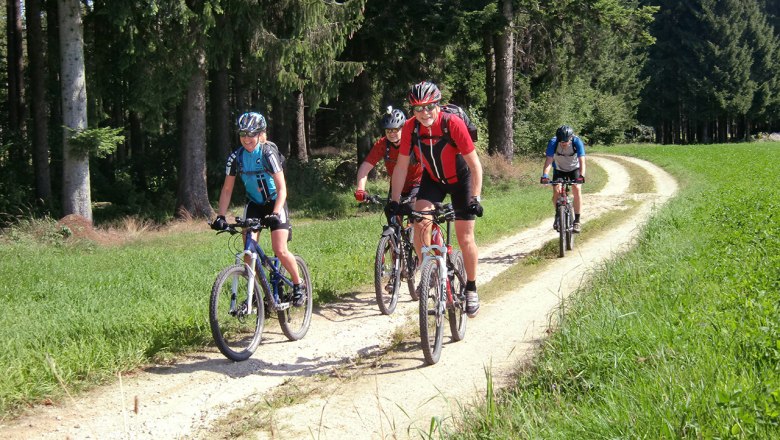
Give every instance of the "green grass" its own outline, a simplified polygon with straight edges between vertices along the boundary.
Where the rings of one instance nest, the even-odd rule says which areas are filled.
[[[67,392],[76,392],[102,382],[114,380],[117,373],[131,370],[152,360],[165,361],[178,353],[212,343],[207,314],[207,300],[214,278],[221,268],[232,262],[234,253],[225,234],[217,236],[204,225],[202,231],[153,236],[122,245],[105,247],[88,242],[63,242],[64,231],[51,220],[29,221],[3,234],[0,245],[0,370],[4,372],[0,386],[0,418],[21,407],[48,398],[58,399]],[[333,204],[352,209],[348,216],[326,220],[299,219],[293,216],[294,230],[290,250],[306,259],[312,273],[316,301],[327,302],[372,282],[375,247],[385,219],[379,206],[371,212],[357,208],[351,194],[344,191]],[[521,181],[486,183],[484,204],[487,215],[478,221],[476,230],[478,243],[490,242],[552,215],[548,189],[536,184],[537,179],[525,176]],[[607,178],[593,166],[588,187],[595,191]],[[519,162],[515,165],[535,177],[542,161]],[[265,249],[270,249],[266,233],[261,241]],[[371,183],[377,193],[384,188],[381,183]],[[313,201],[311,211],[323,210]]]
[[[773,163],[780,159],[780,144],[757,144],[684,147],[678,146],[625,146],[607,151],[644,158],[664,167],[682,182],[680,194],[656,214],[642,231],[637,247],[597,273],[591,285],[570,298],[565,317],[534,363],[525,367],[512,388],[487,398],[487,404],[472,411],[462,425],[470,428],[450,436],[454,438],[539,438],[550,439],[615,438],[778,438],[780,434],[780,238],[779,191],[775,178],[756,184],[755,160]]]

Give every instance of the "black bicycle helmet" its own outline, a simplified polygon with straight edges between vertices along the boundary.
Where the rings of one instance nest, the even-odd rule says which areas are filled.
[[[398,129],[402,127],[406,121],[406,117],[403,111],[398,109],[394,109],[390,106],[389,106],[386,113],[381,120],[381,125],[382,129]]]
[[[433,82],[424,81],[412,86],[408,96],[409,104],[413,106],[418,105],[424,105],[437,102],[441,100],[441,93],[438,87]]]
[[[244,131],[256,134],[263,131],[267,129],[267,124],[265,119],[260,113],[254,112],[247,112],[240,116],[237,123],[239,131]]]
[[[563,125],[557,129],[556,133],[556,137],[559,142],[568,142],[573,137],[574,133],[573,128],[567,125]]]

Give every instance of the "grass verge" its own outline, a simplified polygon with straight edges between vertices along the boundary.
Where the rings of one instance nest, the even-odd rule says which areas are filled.
[[[780,430],[780,236],[777,185],[763,185],[758,197],[752,177],[756,156],[772,161],[780,159],[780,144],[754,144],[686,147],[674,146],[627,146],[608,150],[651,160],[676,176],[683,183],[680,194],[652,218],[642,232],[635,248],[597,273],[588,288],[570,297],[567,315],[533,364],[525,367],[512,388],[487,396],[487,404],[470,412],[462,425],[470,428],[448,435],[455,438],[778,438]]]

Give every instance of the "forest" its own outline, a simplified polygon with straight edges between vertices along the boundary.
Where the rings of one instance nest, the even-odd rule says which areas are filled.
[[[589,146],[643,141],[670,144],[747,142],[780,130],[780,71],[775,65],[780,56],[780,1],[764,0],[345,0],[6,0],[1,64],[3,107],[0,116],[0,226],[7,226],[22,217],[80,215],[97,222],[124,214],[150,218],[211,217],[224,173],[225,157],[239,145],[234,122],[243,111],[260,111],[269,121],[269,137],[287,158],[290,186],[327,197],[352,186],[357,162],[381,133],[377,123],[387,105],[408,110],[404,101],[410,85],[428,79],[440,85],[445,101],[461,105],[480,128],[479,152],[511,163],[515,156],[539,156],[558,125],[570,124]]]

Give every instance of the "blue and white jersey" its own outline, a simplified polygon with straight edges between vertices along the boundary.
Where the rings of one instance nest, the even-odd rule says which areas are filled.
[[[546,157],[553,157],[553,167],[560,171],[569,172],[577,169],[580,167],[578,158],[585,156],[585,151],[584,144],[579,137],[573,136],[572,142],[568,147],[560,146],[556,137],[551,138],[547,145],[546,152]]]
[[[277,146],[271,141],[257,146],[251,153],[242,146],[234,151],[228,158],[226,166],[226,174],[230,176],[240,175],[246,189],[248,198],[257,204],[262,205],[275,201],[277,196],[276,186],[272,176],[282,170],[283,163]]]

